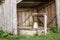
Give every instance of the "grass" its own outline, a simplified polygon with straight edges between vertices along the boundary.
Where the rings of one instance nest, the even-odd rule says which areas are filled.
[[[1,40],[7,40],[9,39],[1,38],[0,39]]]
[[[6,32],[4,32],[1,28],[0,33],[0,40],[60,40],[60,32],[57,32],[56,30],[56,26],[52,26],[52,28],[50,29],[52,29],[51,33],[48,33],[45,37],[44,35],[38,36],[37,35],[31,36],[25,36],[21,35],[13,36],[13,34]]]
[[[60,33],[52,33],[50,34],[49,34],[45,36],[41,35],[42,36],[32,36],[34,37],[28,36],[14,36],[16,37],[12,36],[8,37],[9,38],[3,37],[4,38],[0,37],[0,40],[60,40]]]

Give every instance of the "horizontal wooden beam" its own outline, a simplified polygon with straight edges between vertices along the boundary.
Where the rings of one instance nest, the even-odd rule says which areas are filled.
[[[22,3],[45,3],[43,2],[19,2]]]

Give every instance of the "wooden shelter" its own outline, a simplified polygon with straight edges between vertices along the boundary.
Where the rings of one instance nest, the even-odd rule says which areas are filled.
[[[28,30],[29,28],[30,30],[33,29],[34,22],[37,21],[38,24],[38,28],[42,27],[44,29],[44,24],[46,24],[44,23],[44,17],[43,16],[45,13],[47,16],[48,18],[46,22],[47,23],[47,26],[48,28],[53,25],[57,25],[57,19],[56,19],[56,10],[55,9],[57,9],[55,8],[55,0],[49,0],[47,1],[47,0],[42,1],[42,0],[35,0],[35,1],[34,0],[30,0],[28,1],[26,0],[24,1],[24,0],[22,0],[20,3],[17,4],[17,7],[18,9],[17,10],[18,13],[17,14],[18,16],[17,17],[18,18],[18,28],[19,28],[19,30],[23,30],[24,29],[24,30]],[[36,13],[36,15],[34,17],[33,16]],[[35,25],[36,26],[36,24]],[[42,14],[42,15],[41,14]],[[41,16],[40,16],[41,15]],[[41,30],[40,30],[41,31]]]
[[[24,31],[24,30],[26,31],[29,30],[31,32],[31,30],[34,30],[34,31],[32,31],[32,34],[34,32],[36,33],[35,29],[34,29],[34,23],[37,22],[39,31],[42,31],[40,29],[44,29],[46,32],[48,28],[50,28],[51,25],[57,25],[59,30],[60,29],[60,21],[59,21],[60,20],[60,15],[59,14],[60,14],[60,11],[59,10],[60,10],[60,7],[59,7],[60,5],[59,2],[60,2],[60,0],[5,0],[5,2],[3,4],[0,5],[0,10],[2,11],[0,13],[1,16],[0,16],[0,24],[3,29],[5,31],[13,33],[13,34],[21,34],[23,30]],[[45,29],[43,28],[45,26],[45,27],[48,27]],[[45,15],[45,16],[44,15]],[[44,17],[43,16],[44,16]],[[47,16],[47,17],[46,17]],[[44,21],[45,20],[45,21]],[[41,28],[40,27],[41,27]],[[39,29],[40,28],[40,29]],[[24,33],[24,32],[23,33]]]

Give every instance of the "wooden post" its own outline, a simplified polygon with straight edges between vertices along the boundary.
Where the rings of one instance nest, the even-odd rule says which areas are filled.
[[[5,0],[5,2],[3,6],[4,6],[4,25],[6,29],[7,32],[10,32],[14,34],[15,35],[17,35],[17,13],[16,9],[17,11],[16,7],[17,9],[16,0]]]
[[[56,6],[56,10],[57,20],[58,30],[60,30],[60,0],[55,0]]]
[[[48,15],[44,14],[44,28],[45,36],[47,33],[47,16]]]
[[[12,20],[13,32],[14,35],[17,35],[17,9],[16,0],[11,0],[11,5],[12,9],[11,13],[12,11]]]
[[[23,0],[5,0],[2,6],[3,7],[2,11],[4,12],[0,13],[3,15],[0,16],[1,18],[0,17],[1,21],[0,20],[3,30],[9,32],[10,33],[14,33],[12,34],[17,35],[17,3]]]
[[[4,4],[3,5],[3,10],[4,8],[3,12],[4,10],[3,17],[4,17],[3,22],[4,20],[3,25],[4,25],[3,28],[4,26],[4,31],[6,31],[12,33],[13,28],[12,25],[12,13],[13,15],[12,10],[11,0],[5,0]]]

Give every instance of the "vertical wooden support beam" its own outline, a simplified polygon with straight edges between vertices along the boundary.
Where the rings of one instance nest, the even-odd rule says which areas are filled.
[[[11,32],[12,33],[15,35],[17,34],[17,11],[16,7],[17,9],[16,0],[5,0],[5,3],[3,4],[4,12],[4,27],[5,27],[7,32]]]
[[[11,0],[5,0],[5,4],[4,2],[3,7],[4,11],[3,9],[4,13],[3,14],[4,20],[3,18],[4,24],[3,23],[4,26],[4,31],[11,32],[12,34],[12,28],[13,30],[12,25],[12,9]]]
[[[60,30],[60,0],[55,0],[56,6],[56,10],[57,20],[58,30]]]
[[[47,16],[48,15],[44,14],[44,28],[45,36],[47,33]]]
[[[0,27],[5,29],[2,30],[6,29],[4,27],[4,13],[3,8],[3,4],[1,4],[0,7]]]
[[[0,29],[3,25],[2,26],[3,20],[3,16],[2,18],[3,14],[2,16],[3,12],[3,7],[1,3],[0,8]]]
[[[11,0],[12,12],[11,10],[12,14],[12,21],[13,23],[12,22],[13,28],[13,34],[16,35],[17,35],[17,9],[16,0]]]

